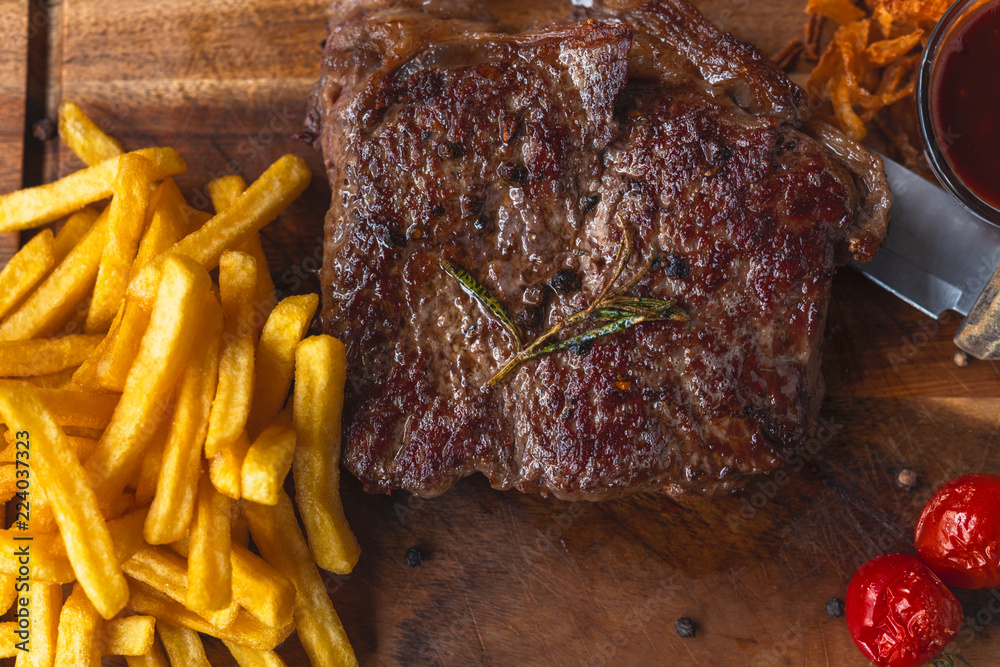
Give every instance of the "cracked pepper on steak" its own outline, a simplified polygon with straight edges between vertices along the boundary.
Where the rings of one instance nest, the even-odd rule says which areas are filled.
[[[834,129],[809,117],[802,91],[756,49],[718,31],[685,1],[596,0],[586,9],[567,2],[366,0],[335,3],[312,114],[334,195],[325,224],[322,315],[325,329],[348,347],[343,461],[371,492],[405,489],[426,497],[443,493],[459,478],[480,470],[495,487],[594,501],[636,492],[719,493],[775,468],[814,428],[823,391],[820,350],[834,267],[852,258],[867,261],[880,246],[886,230],[889,195],[880,161]],[[568,350],[524,362],[492,389],[485,385],[516,352],[512,335],[443,268],[442,258],[463,267],[502,303],[527,341],[595,300],[614,271],[624,228],[633,247],[621,280],[652,264],[629,295],[676,300],[691,320],[646,322]],[[584,323],[560,335],[563,339],[597,325]]]

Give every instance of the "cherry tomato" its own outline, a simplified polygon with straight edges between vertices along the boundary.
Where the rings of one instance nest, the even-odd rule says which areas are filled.
[[[915,545],[918,557],[947,584],[966,589],[974,589],[1000,586],[1000,477],[987,474],[967,474],[954,479],[940,487],[926,504],[916,526]]]
[[[936,575],[914,556],[899,554],[889,554],[872,559],[860,566],[848,586],[845,609],[847,626],[856,645],[867,658],[881,667],[909,667],[922,664],[941,652],[957,633],[963,619],[962,608],[955,596]]]

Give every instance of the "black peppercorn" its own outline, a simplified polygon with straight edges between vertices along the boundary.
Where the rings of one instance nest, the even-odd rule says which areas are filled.
[[[448,159],[460,158],[464,152],[462,145],[460,144],[449,142],[443,142],[438,147],[438,154],[441,158]]]
[[[825,605],[825,611],[828,616],[832,618],[840,618],[844,613],[844,602],[840,599],[836,597],[832,597]]]
[[[490,218],[485,215],[480,215],[474,223],[474,227],[481,232],[488,233],[493,230],[493,224]]]
[[[420,567],[424,561],[424,557],[421,551],[415,547],[410,547],[406,552],[404,558],[404,562],[407,567],[414,568]]]
[[[690,269],[685,259],[681,256],[672,252],[671,254],[662,254],[656,257],[653,262],[652,269],[658,269],[665,268],[666,275],[671,278],[684,279],[690,275]]]
[[[529,330],[533,330],[539,327],[542,322],[542,313],[541,308],[536,305],[528,305],[519,312],[516,318],[517,323],[522,329]]]
[[[32,135],[39,141],[46,142],[54,138],[57,133],[57,125],[50,119],[44,118],[35,122],[32,126]]]
[[[696,629],[693,620],[687,617],[679,617],[674,624],[674,628],[680,638],[694,638],[696,634]]]
[[[522,164],[510,162],[505,162],[500,164],[497,170],[498,176],[504,181],[512,185],[520,185],[527,181],[528,175],[527,169]]]
[[[385,245],[397,247],[405,247],[406,243],[406,239],[403,234],[395,230],[387,230],[384,236]]]
[[[583,196],[580,198],[580,202],[585,213],[588,213],[595,209],[601,198],[597,195],[591,195],[589,196]]]
[[[571,269],[561,269],[552,276],[550,283],[554,290],[562,294],[567,294],[575,291],[581,287],[581,279],[578,273]]]

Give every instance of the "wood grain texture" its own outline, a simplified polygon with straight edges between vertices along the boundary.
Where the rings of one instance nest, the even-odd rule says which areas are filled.
[[[24,132],[25,91],[27,76],[28,0],[0,0],[0,52],[0,194],[21,188],[22,153]],[[0,266],[4,265],[17,248],[19,235],[6,233],[0,235]]]
[[[598,504],[574,504],[490,489],[481,476],[464,480],[441,498],[423,501],[404,493],[369,497],[349,475],[343,482],[344,505],[364,551],[356,571],[347,576],[323,575],[362,665],[867,665],[850,640],[843,621],[825,616],[825,601],[843,593],[857,563],[883,552],[912,550],[911,529],[923,503],[937,484],[963,471],[1000,471],[1000,365],[981,361],[960,369],[951,362],[957,316],[934,322],[846,268],[835,279],[823,366],[828,392],[822,411],[824,428],[800,450],[800,460],[730,497],[679,504],[651,495]],[[110,0],[64,0],[61,88],[130,149],[158,143],[174,145],[191,167],[178,181],[190,202],[207,209],[203,185],[219,174],[237,172],[253,179],[272,161],[289,150],[306,158],[315,176],[304,198],[264,232],[278,288],[289,293],[317,287],[310,272],[319,266],[322,219],[330,196],[319,155],[291,138],[301,127],[307,93],[318,72],[325,0],[164,0],[158,3],[126,3]],[[802,31],[802,0],[703,0],[697,3],[717,24],[773,53]],[[998,665],[1000,618],[990,609],[991,592],[959,594],[969,620],[958,646],[973,665]],[[294,635],[280,650],[290,666],[308,664]],[[679,615],[696,621],[698,637],[682,641],[672,628]],[[894,481],[903,466],[918,472],[920,483],[910,492]],[[216,666],[235,664],[220,643],[208,641],[209,655]],[[403,554],[416,545],[427,559],[419,569],[406,568]],[[59,174],[81,166],[64,148],[57,154]]]

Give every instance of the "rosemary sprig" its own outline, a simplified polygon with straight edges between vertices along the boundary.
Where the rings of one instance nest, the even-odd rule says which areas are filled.
[[[931,664],[935,667],[957,667],[955,659],[959,660],[968,667],[971,667],[970,663],[962,656],[958,654],[950,654],[942,653],[932,659]]]
[[[519,330],[498,300],[469,274],[453,263],[442,259],[441,266],[461,284],[464,290],[482,303],[487,310],[497,318],[514,337],[518,350],[487,383],[487,388],[494,386],[519,365],[526,361],[579,346],[602,337],[617,333],[643,322],[658,321],[686,321],[691,318],[673,300],[628,296],[627,292],[638,283],[651,267],[651,261],[642,266],[630,279],[616,287],[630,259],[632,248],[628,232],[620,218],[616,218],[622,232],[621,241],[617,250],[613,274],[594,301],[585,308],[570,315],[533,340],[529,345],[523,346]],[[561,341],[549,342],[556,336],[571,327],[581,324],[591,318],[601,325]]]
[[[474,277],[461,267],[451,261],[442,258],[439,263],[445,271],[459,282],[465,292],[474,298],[494,316],[512,336],[515,342],[516,349],[520,350],[522,346],[522,340],[520,330],[498,299],[492,295],[486,287],[477,281]]]

